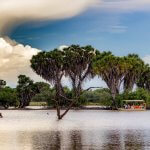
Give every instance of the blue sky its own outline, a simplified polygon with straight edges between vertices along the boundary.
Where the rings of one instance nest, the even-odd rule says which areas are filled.
[[[150,0],[60,0],[21,0],[1,0],[0,5],[0,71],[1,69],[0,78],[6,80],[9,85],[14,86],[17,84],[17,75],[24,74],[37,81],[42,80],[31,70],[30,63],[32,56],[38,53],[38,50],[52,50],[62,45],[80,44],[81,46],[90,45],[101,51],[107,50],[112,52],[116,55],[122,56],[131,53],[138,53],[144,61],[150,64]],[[94,86],[102,86],[106,87],[105,83],[96,78],[85,84],[85,87]],[[10,38],[4,38],[4,35],[9,36]],[[65,79],[63,82],[68,83]],[[17,43],[11,40],[14,39]]]
[[[67,45],[74,44],[87,45],[89,44],[96,48],[100,50],[108,50],[112,51],[115,55],[125,55],[129,53],[137,53],[142,57],[146,55],[150,54],[150,11],[139,11],[139,10],[131,12],[118,12],[102,10],[101,8],[92,8],[84,12],[79,15],[72,18],[55,21],[35,22],[36,23],[30,22],[21,25],[17,27],[11,32],[10,37],[14,39],[20,43],[32,45],[30,46],[44,50],[50,50],[57,47],[61,45]]]

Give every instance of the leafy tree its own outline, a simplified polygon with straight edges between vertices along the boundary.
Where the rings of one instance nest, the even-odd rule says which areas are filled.
[[[47,102],[48,106],[55,106],[53,99],[54,99],[55,92],[54,88],[50,88],[50,85],[46,83],[42,82],[36,82],[35,85],[36,85],[38,89],[38,93],[34,96],[33,96],[31,101],[36,102],[40,102],[38,101],[43,102]]]
[[[19,75],[18,78],[17,93],[18,93],[19,101],[20,105],[19,103],[19,108],[23,108],[29,105],[30,102],[32,97],[33,97],[34,94],[35,96],[35,90],[36,88],[32,80],[28,77],[24,75]]]
[[[70,79],[72,86],[72,94],[73,92],[72,99],[73,99],[69,106],[67,110],[69,111],[69,110],[76,102],[77,104],[79,100],[82,93],[84,92],[82,87],[84,82],[88,79],[92,78],[94,75],[92,68],[92,63],[93,59],[99,52],[92,47],[90,46],[81,47],[78,45],[72,45],[63,50],[64,56],[64,65],[65,75]],[[67,111],[66,112],[67,114]]]
[[[85,99],[87,104],[101,105],[104,106],[111,106],[112,104],[112,99],[111,94],[109,89],[105,88],[101,89],[99,89],[92,91],[88,91],[83,94],[84,99]]]
[[[8,107],[11,106],[15,106],[15,108],[18,104],[18,96],[17,98],[16,90],[9,87],[4,87],[6,88],[2,88],[0,91],[0,105],[4,107],[6,109],[10,108]]]
[[[104,52],[100,54],[99,54],[95,60],[93,64],[93,66],[95,73],[101,77],[106,83],[111,92],[113,104],[113,106],[116,110],[117,108],[116,100],[115,99],[117,94],[119,94],[121,84],[122,84],[127,73],[128,69],[132,68],[131,67],[131,65],[127,62],[125,57],[117,57],[112,54],[113,53],[108,52]]]
[[[65,75],[70,78],[72,85],[73,90],[75,97],[79,97],[82,91],[82,85],[84,81],[88,78],[94,77],[93,76],[92,65],[92,61],[98,51],[95,52],[95,49],[92,47],[91,46],[81,47],[78,45],[71,45],[70,47],[66,48],[63,50],[65,57],[64,59]]]
[[[83,91],[82,90],[82,85],[85,80],[92,75],[92,60],[93,58],[96,54],[97,53],[91,46],[81,47],[77,45],[72,45],[69,47],[61,51],[56,49],[52,50],[54,51],[46,52],[41,52],[37,54],[38,55],[32,57],[31,62],[31,68],[39,75],[52,84],[53,84],[56,91],[55,97],[53,100],[55,101],[57,112],[58,119],[62,119],[70,109],[78,100]],[[61,81],[64,75],[70,78],[72,85],[72,93],[73,91],[72,99],[66,97]],[[60,111],[62,104],[64,100],[70,102],[67,109],[61,114]]]
[[[0,80],[0,89],[4,88],[6,85],[6,81],[2,80]]]
[[[144,65],[142,73],[141,73],[138,82],[137,80],[137,85],[139,88],[143,88],[149,91],[150,91],[150,67],[147,63],[146,65]]]
[[[57,113],[58,119],[62,119],[62,116],[60,112],[60,107],[61,99],[62,99],[61,95],[64,95],[63,90],[63,88],[61,82],[62,78],[64,74],[63,61],[62,52],[56,49],[55,50],[47,52],[41,52],[36,55],[32,57],[31,62],[31,68],[39,75],[47,81],[53,85],[54,85],[56,91],[54,100],[56,105],[57,111]]]
[[[139,59],[139,56],[135,54],[130,54],[126,57],[126,61],[130,64],[130,69],[129,67],[128,72],[125,76],[124,81],[124,91],[128,92],[131,91],[132,91],[134,85],[136,84],[140,77],[143,71],[144,64],[143,59],[142,61],[140,57]]]

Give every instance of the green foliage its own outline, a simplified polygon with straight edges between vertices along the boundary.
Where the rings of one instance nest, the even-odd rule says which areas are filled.
[[[45,102],[30,102],[29,106],[47,106],[47,103]]]
[[[31,62],[31,67],[33,70],[34,71],[44,79],[48,81],[53,84],[54,83],[59,81],[57,80],[61,80],[63,68],[63,60],[64,58],[62,56],[62,52],[56,49],[52,50],[54,51],[45,52],[41,52],[36,55],[32,57]]]
[[[126,62],[127,60],[128,64],[130,64],[130,68],[128,68],[127,72],[124,78],[124,82],[123,87],[124,85],[124,91],[128,91],[128,92],[133,90],[133,86],[136,84],[140,77],[143,71],[144,66],[144,62],[143,61],[138,55],[134,54],[130,54],[126,57]]]
[[[18,84],[16,90],[17,88],[18,99],[19,97],[19,101],[20,105],[19,103],[19,108],[23,108],[29,105],[30,102],[32,97],[34,96],[37,91],[37,86],[35,86],[32,80],[28,77],[24,75],[20,75],[19,77],[18,75]]]
[[[16,92],[16,90],[9,87],[6,87],[0,90],[0,105],[7,109],[8,107],[13,106],[17,107],[18,105],[18,98]]]
[[[105,89],[106,88],[102,89],[98,89],[93,91],[88,91],[83,94],[83,96],[87,105],[94,104],[96,104],[106,106],[111,106],[112,104],[112,99],[111,94],[109,89]]]
[[[53,101],[55,94],[55,90],[54,89],[50,89],[50,87],[45,87],[41,89],[40,93],[36,94],[32,99],[31,101],[34,102],[46,102],[48,106],[53,106],[54,107],[55,106],[54,99]]]
[[[139,88],[143,88],[149,90],[150,92],[150,67],[147,63],[146,65],[144,65],[142,69],[142,73],[140,75],[139,79],[137,81],[137,85]]]
[[[99,76],[105,81],[107,85],[110,90],[112,97],[113,105],[114,109],[117,109],[117,106],[115,98],[117,94],[119,94],[121,84],[122,84],[124,76],[125,76],[127,72],[131,67],[131,66],[126,59],[126,57],[118,57],[113,55],[112,53],[108,52],[102,52],[104,53],[100,53],[95,59],[93,63],[93,69],[95,73]]]
[[[133,92],[128,92],[130,93],[126,92],[125,92],[121,94],[120,94],[116,97],[117,103],[118,101],[118,106],[120,107],[122,103],[123,100],[145,100],[145,101],[147,105],[147,107],[150,107],[150,92],[147,90],[140,88],[137,89],[137,90]]]
[[[0,80],[0,89],[4,88],[6,85],[6,81],[2,80]]]

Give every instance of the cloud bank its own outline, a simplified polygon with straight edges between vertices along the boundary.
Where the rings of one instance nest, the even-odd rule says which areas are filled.
[[[118,12],[116,11],[127,12],[140,10],[142,11],[149,10],[150,6],[150,0],[103,0],[100,6],[100,8],[104,9],[108,11],[114,11]]]
[[[0,79],[2,79],[7,81],[9,85],[14,86],[16,85],[17,81],[17,76],[21,74],[24,74],[30,77],[36,81],[42,80],[41,78],[34,73],[30,67],[30,59],[31,59],[33,55],[37,54],[40,50],[33,48],[27,45],[28,46],[25,46],[21,44],[17,44],[16,42],[10,40],[10,39],[5,40],[4,38],[0,38]]]
[[[93,5],[97,4],[99,0],[1,0],[0,3],[0,33],[3,34],[6,32],[8,32],[10,28],[24,22],[29,21],[35,21],[63,19],[72,17],[79,14],[80,13]]]

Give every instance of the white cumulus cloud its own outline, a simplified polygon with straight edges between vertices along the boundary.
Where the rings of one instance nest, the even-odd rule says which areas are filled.
[[[5,40],[4,38],[0,38],[0,79],[6,80],[10,86],[15,86],[17,82],[17,76],[21,74],[24,74],[30,77],[34,80],[37,81],[42,80],[41,78],[34,73],[30,67],[30,60],[32,57],[32,56],[37,54],[40,50],[33,48],[27,45],[28,46],[21,45],[23,44],[18,44],[10,40]],[[12,44],[13,43],[15,44]]]
[[[143,57],[143,61],[147,64],[150,64],[150,55],[145,55],[147,56]]]

